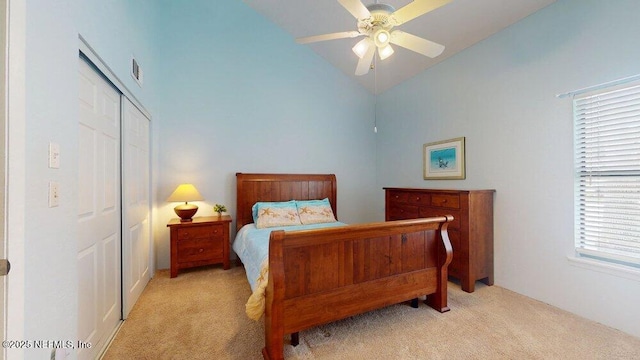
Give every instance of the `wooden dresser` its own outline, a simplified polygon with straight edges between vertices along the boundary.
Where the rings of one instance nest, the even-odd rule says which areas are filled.
[[[489,285],[493,285],[494,276],[493,261],[493,196],[496,190],[445,190],[394,188],[385,188],[385,217],[387,221],[447,215],[454,215],[454,220],[449,224],[448,232],[453,249],[453,259],[448,268],[448,275],[460,280],[461,288],[467,292],[473,292],[475,287],[475,281],[480,280]]]
[[[193,267],[219,263],[222,263],[225,270],[230,268],[229,259],[229,228],[232,220],[229,215],[222,216],[194,217],[192,221],[186,222],[181,222],[180,219],[172,219],[166,226],[170,228],[171,254],[171,278],[176,277],[179,270]]]

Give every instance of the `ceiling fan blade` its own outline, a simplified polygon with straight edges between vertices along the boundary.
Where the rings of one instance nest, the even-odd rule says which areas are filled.
[[[390,42],[397,45],[421,54],[433,58],[438,56],[445,50],[445,46],[422,38],[399,30],[392,31]]]
[[[415,18],[425,14],[442,6],[452,1],[453,0],[415,0],[391,14],[391,18],[395,20],[395,26],[405,23]]]
[[[375,54],[376,46],[369,46],[366,52],[358,62],[357,67],[355,73],[356,76],[364,75],[368,73]]]
[[[363,35],[357,31],[346,31],[344,32],[332,33],[328,34],[318,35],[300,38],[296,39],[296,42],[300,44],[305,44],[322,41],[338,39],[347,38],[352,38]]]
[[[370,12],[360,0],[338,0],[339,3],[358,20],[365,19],[371,16]]]

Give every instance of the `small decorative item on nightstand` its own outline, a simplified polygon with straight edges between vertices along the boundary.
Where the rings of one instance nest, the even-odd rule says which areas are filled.
[[[171,268],[171,278],[176,277],[179,270],[199,266],[222,263],[225,270],[229,269],[229,232],[230,224],[232,220],[229,215],[220,216],[196,217],[189,222],[184,222],[176,218],[171,220],[166,226],[170,228]]]
[[[223,212],[226,212],[227,210],[225,205],[219,204],[215,204],[214,209],[213,207],[214,212],[216,212],[219,218],[220,217],[221,217]]]

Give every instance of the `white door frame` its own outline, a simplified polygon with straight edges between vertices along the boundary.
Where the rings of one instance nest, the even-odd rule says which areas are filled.
[[[7,23],[7,0],[0,0],[0,24],[4,25],[0,30],[0,72],[0,111],[3,111],[0,115],[0,157],[0,189],[2,189],[0,196],[0,258],[7,259],[6,251],[7,247],[5,229],[7,224],[6,219],[6,196],[7,192],[6,183],[6,122],[6,101],[7,97],[6,88],[6,78],[7,74],[6,57],[6,49],[7,35],[6,37]],[[6,276],[2,275],[0,278],[0,327],[0,338],[6,339],[5,332],[6,334],[7,299]],[[0,360],[6,359],[6,349],[0,350]]]
[[[7,339],[23,339],[24,335],[25,271],[24,273],[25,253],[24,249],[26,204],[26,100],[25,64],[26,56],[26,3],[21,0],[7,0],[7,77],[6,81],[7,107],[6,179],[7,183],[6,216],[7,255],[13,265],[10,275],[7,279],[7,327],[5,333]],[[6,359],[17,359],[24,358],[24,349],[13,348],[6,350]]]

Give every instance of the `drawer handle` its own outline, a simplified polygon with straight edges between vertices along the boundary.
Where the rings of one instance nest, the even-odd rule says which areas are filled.
[[[447,201],[449,200],[446,199],[442,200],[443,205],[445,203],[447,203]]]
[[[420,201],[420,197],[416,197],[416,201]]]
[[[202,249],[201,247],[198,252],[201,253],[204,251],[203,247]]]

